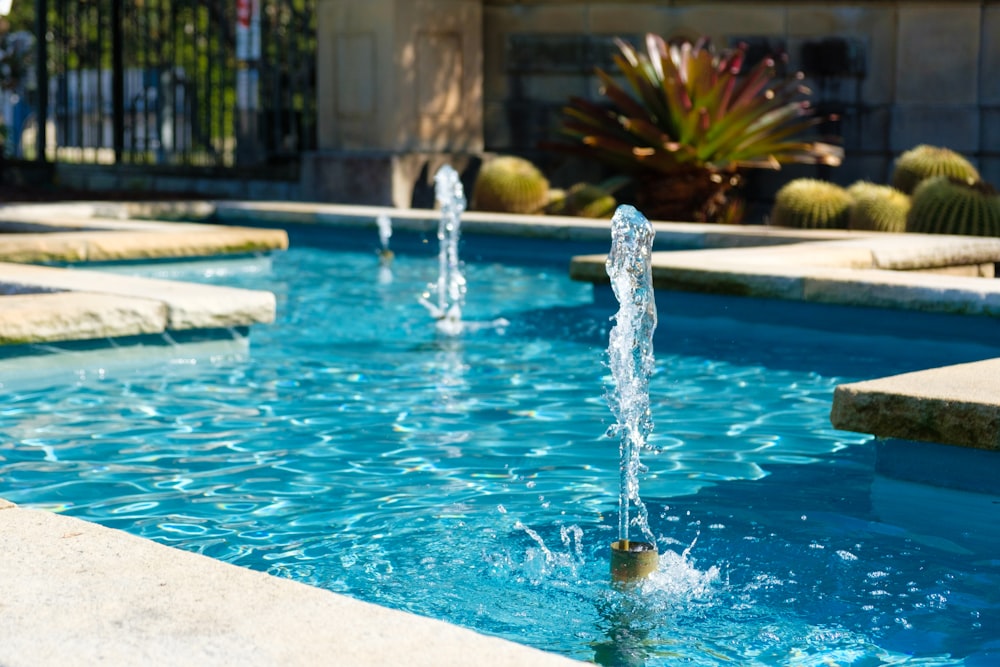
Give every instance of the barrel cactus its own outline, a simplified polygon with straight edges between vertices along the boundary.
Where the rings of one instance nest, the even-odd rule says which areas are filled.
[[[549,194],[549,182],[539,170],[528,160],[513,156],[502,156],[485,163],[480,170],[474,185],[472,204],[472,209],[485,211],[528,214],[538,212],[547,203]]]
[[[846,188],[852,199],[856,201],[862,198],[874,195],[882,194],[882,189],[886,186],[866,180],[858,180]]]
[[[975,167],[964,157],[951,149],[921,144],[900,155],[895,162],[891,185],[906,194],[912,194],[919,183],[929,177],[941,175],[964,179],[979,180],[980,176]]]
[[[778,226],[813,229],[847,228],[849,210],[853,200],[846,188],[827,181],[808,178],[799,178],[788,182],[777,193],[771,210],[770,223]]]
[[[899,233],[906,231],[906,217],[911,205],[910,196],[890,186],[860,181],[847,188],[854,201],[850,208],[848,223],[848,229]]]
[[[924,180],[913,193],[911,209],[907,215],[907,232],[983,236],[1000,236],[1000,194],[990,185],[982,181],[973,181],[945,176],[937,176]]]
[[[619,189],[628,184],[629,178],[620,176],[610,178],[598,184],[583,182],[576,183],[564,191],[554,191],[549,203],[546,207],[546,212],[551,214],[592,218],[610,218],[616,209],[618,204],[615,193]]]

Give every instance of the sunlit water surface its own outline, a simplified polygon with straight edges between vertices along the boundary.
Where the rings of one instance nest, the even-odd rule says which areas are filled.
[[[123,268],[118,270],[272,290],[278,295],[278,322],[252,328],[250,354],[174,361],[133,370],[79,369],[53,385],[5,391],[0,412],[0,495],[16,503],[64,512],[208,556],[606,665],[1000,665],[1000,573],[997,496],[918,484],[883,473],[880,457],[907,456],[829,426],[832,389],[844,381],[926,365],[936,353],[943,362],[985,355],[984,349],[943,349],[940,343],[882,341],[874,353],[865,337],[825,338],[796,329],[672,314],[661,308],[651,392],[655,424],[641,489],[662,554],[660,570],[638,590],[616,590],[608,584],[608,547],[617,527],[618,443],[603,436],[612,420],[606,400],[605,346],[615,303],[602,291],[567,279],[565,256],[519,264],[466,260],[467,320],[511,322],[504,330],[487,327],[453,338],[437,335],[417,297],[436,276],[433,243],[410,239],[412,254],[399,251],[390,271],[379,270],[374,231],[355,252],[334,251],[316,234],[293,235],[293,249],[265,261]]]

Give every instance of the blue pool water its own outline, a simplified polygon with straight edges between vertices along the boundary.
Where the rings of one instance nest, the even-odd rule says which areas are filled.
[[[870,441],[866,436],[832,430],[828,417],[833,389],[840,382],[999,354],[986,343],[958,344],[949,339],[964,321],[853,309],[821,309],[707,296],[661,295],[651,399],[655,424],[641,489],[663,555],[660,570],[637,591],[610,587],[607,552],[617,527],[617,443],[603,436],[612,419],[603,395],[609,378],[603,357],[615,304],[609,290],[567,280],[569,254],[601,248],[466,237],[467,320],[509,319],[506,329],[485,328],[454,339],[438,336],[417,296],[437,275],[434,240],[397,234],[391,275],[378,270],[375,234],[292,230],[293,249],[268,261],[117,267],[126,271],[272,290],[278,295],[278,322],[252,330],[250,352],[195,359],[182,351],[170,362],[134,368],[80,369],[47,385],[4,389],[0,409],[0,498],[66,513],[209,556],[605,665],[1000,665],[1000,496],[996,496],[996,456],[934,445]]]

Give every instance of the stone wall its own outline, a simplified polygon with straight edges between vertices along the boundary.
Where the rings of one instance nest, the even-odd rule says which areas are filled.
[[[753,53],[778,47],[788,53],[790,70],[806,70],[816,106],[841,118],[832,128],[843,137],[847,156],[844,165],[821,175],[845,183],[861,178],[884,182],[896,155],[920,142],[948,146],[974,159],[988,181],[1000,186],[1000,0],[881,0],[772,2],[683,0],[662,1],[484,0],[484,140],[487,151],[532,154],[540,138],[550,136],[558,124],[559,108],[571,94],[598,98],[593,66],[606,63],[613,35],[636,39],[648,31],[670,38],[708,35],[718,47],[747,41]],[[772,180],[786,180],[787,172]]]

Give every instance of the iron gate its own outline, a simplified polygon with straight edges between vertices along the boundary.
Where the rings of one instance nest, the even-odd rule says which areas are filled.
[[[199,166],[228,166],[287,160],[316,147],[315,69],[315,0],[36,0],[36,34],[48,36],[36,44],[37,79],[34,94],[34,118],[47,118],[47,123],[36,123],[33,150],[37,158],[67,162]]]

